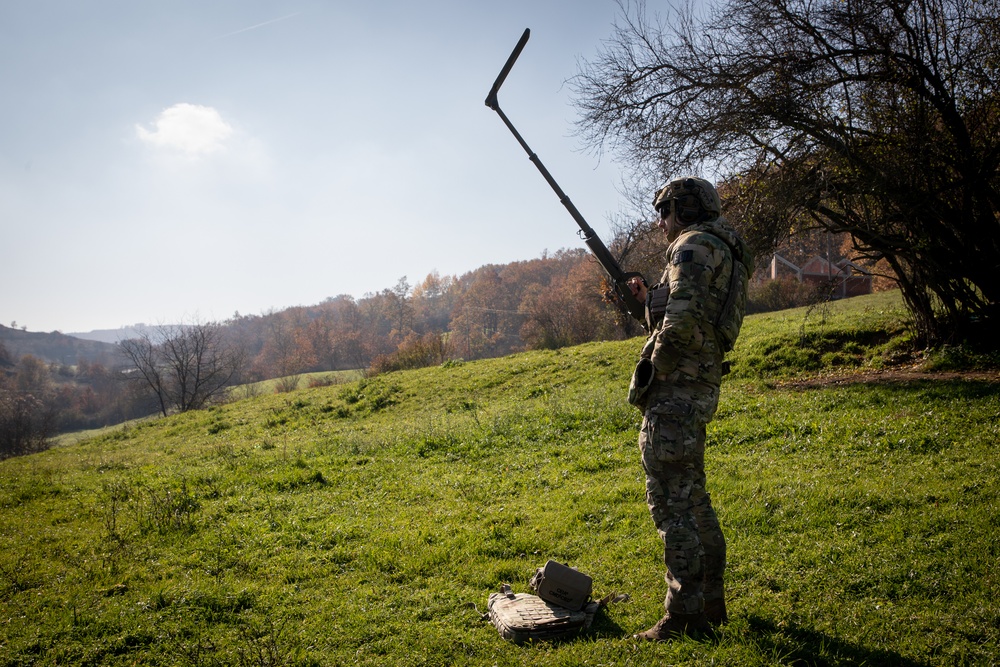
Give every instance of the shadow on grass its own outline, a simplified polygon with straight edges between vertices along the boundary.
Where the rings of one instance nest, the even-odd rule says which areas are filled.
[[[926,663],[907,658],[892,650],[868,647],[840,640],[823,633],[791,625],[780,628],[769,620],[755,616],[749,616],[748,621],[755,640],[761,648],[773,655],[781,655],[783,664],[823,667],[854,665],[890,665],[900,667],[928,667]]]
[[[605,609],[601,609],[596,616],[590,628],[584,636],[594,639],[599,638],[621,638],[625,633],[624,629],[615,621],[608,616]]]

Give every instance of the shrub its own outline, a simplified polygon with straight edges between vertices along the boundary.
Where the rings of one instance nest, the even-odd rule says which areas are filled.
[[[410,333],[393,353],[376,357],[371,364],[370,373],[374,375],[393,371],[413,369],[443,364],[447,357],[448,347],[445,337],[436,333],[428,333],[420,336],[415,333]]]
[[[20,394],[10,391],[0,390],[0,459],[27,454],[48,448],[48,440],[53,431],[54,415],[51,409],[40,399],[31,394]]]

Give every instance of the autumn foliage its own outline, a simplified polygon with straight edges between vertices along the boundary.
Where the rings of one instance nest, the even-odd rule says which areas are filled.
[[[500,265],[486,265],[459,277],[442,276],[433,271],[415,286],[402,276],[393,287],[355,299],[347,294],[331,298],[315,306],[291,308],[258,316],[237,315],[225,323],[231,337],[244,342],[249,356],[248,379],[297,377],[310,372],[364,368],[372,374],[438,364],[451,359],[474,359],[500,356],[527,349],[554,348],[593,340],[621,338],[636,333],[635,325],[623,325],[620,314],[602,299],[601,270],[585,249],[564,250],[535,259]]]

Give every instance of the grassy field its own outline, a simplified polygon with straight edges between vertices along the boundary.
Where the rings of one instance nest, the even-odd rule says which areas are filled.
[[[853,299],[819,310],[753,316],[747,321],[709,438],[708,481],[729,542],[730,622],[715,639],[646,646],[630,638],[660,617],[664,588],[660,546],[646,508],[636,443],[640,415],[623,400],[640,340],[605,343],[379,376],[354,383],[259,396],[205,411],[148,421],[0,465],[0,665],[792,665],[973,665],[1000,663],[998,464],[1000,384],[990,380],[883,378],[858,384],[844,380],[853,373],[883,371],[899,361],[907,336],[896,294]],[[589,634],[571,641],[522,647],[505,642],[480,616],[489,594],[506,581],[523,593],[533,571],[551,557],[592,575],[596,594],[627,593],[631,600],[603,609]]]
[[[350,370],[346,371],[329,371],[306,373],[285,378],[278,378],[237,386],[230,389],[229,398],[233,400],[256,397],[263,394],[278,393],[306,387],[326,386],[342,384],[363,378],[364,372],[357,370]]]

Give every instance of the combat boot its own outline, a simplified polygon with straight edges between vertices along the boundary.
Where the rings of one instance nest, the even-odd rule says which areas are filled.
[[[722,625],[728,623],[728,617],[726,609],[725,598],[717,598],[705,601],[705,616],[707,621],[714,626]]]
[[[662,642],[678,639],[685,635],[694,637],[703,632],[709,632],[711,628],[704,613],[690,614],[668,613],[648,630],[634,635],[634,638]]]

